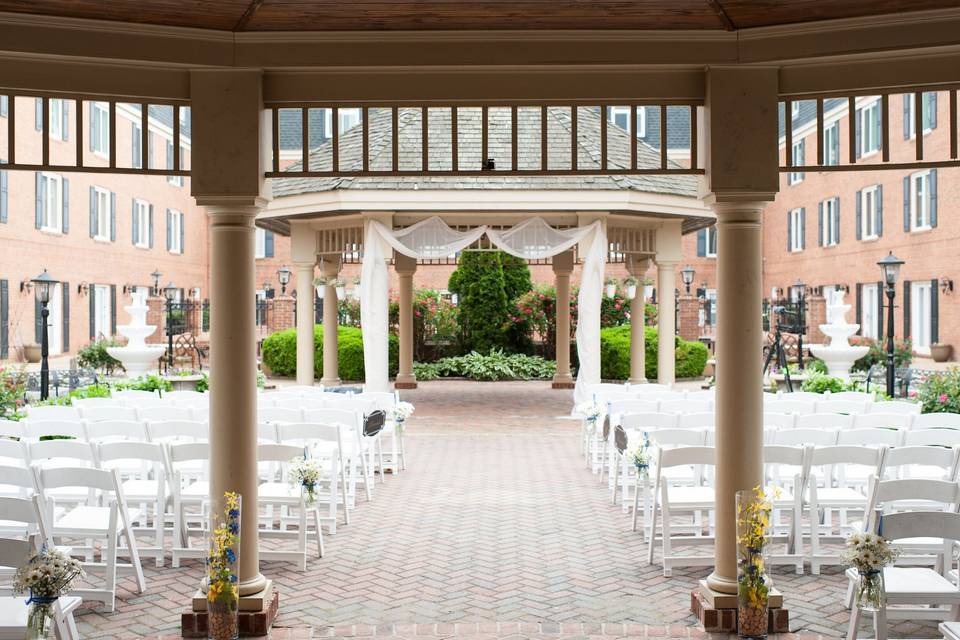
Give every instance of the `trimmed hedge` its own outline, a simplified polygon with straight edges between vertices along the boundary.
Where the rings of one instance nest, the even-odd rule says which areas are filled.
[[[601,378],[608,380],[627,380],[630,376],[630,324],[601,329]],[[675,356],[676,378],[693,378],[702,376],[708,357],[708,351],[705,345],[699,342],[684,341],[677,335]],[[645,327],[645,374],[648,379],[657,379],[658,333],[654,327]]]
[[[280,376],[296,376],[296,330],[292,328],[287,330],[275,333],[264,339],[261,352],[263,362],[272,374]],[[362,332],[358,327],[338,326],[339,377],[346,381],[364,381],[364,365]],[[314,358],[315,374],[318,379],[322,377],[323,359],[323,325],[317,324],[314,328],[314,336],[315,354]],[[394,376],[398,369],[398,338],[391,334],[389,338],[389,373]]]

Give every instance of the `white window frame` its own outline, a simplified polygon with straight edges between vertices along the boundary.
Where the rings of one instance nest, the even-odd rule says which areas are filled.
[[[801,151],[804,149],[804,142],[802,138],[801,140],[793,141],[791,151],[792,164],[795,166],[802,165],[804,161]],[[788,175],[788,184],[792,186],[803,182],[805,176],[805,172],[790,172]]]
[[[633,127],[630,116],[631,111],[631,107],[627,106],[612,106],[609,111],[609,121],[628,132],[632,131]],[[646,136],[646,108],[638,105],[637,110],[636,136],[641,138]],[[617,121],[618,117],[622,118],[626,126]]]
[[[877,128],[877,123],[880,119],[880,102],[878,98],[873,101],[863,105],[860,109],[860,144],[859,153],[860,157],[866,157],[879,151],[881,142],[875,135]],[[870,121],[868,125],[868,115]]]
[[[169,252],[175,254],[179,255],[183,253],[183,248],[181,244],[181,232],[184,222],[184,213],[178,210],[171,209],[169,219],[173,229],[169,230],[171,240]]]
[[[824,125],[823,140],[823,165],[830,166],[838,165],[840,161],[839,128],[839,120],[836,120],[831,123]],[[837,137],[837,145],[832,144],[832,137]],[[835,149],[836,155],[833,154]]]
[[[879,297],[881,294],[880,287],[875,283],[873,284],[864,284],[861,288],[861,311],[862,319],[861,334],[865,337],[876,339],[882,338],[879,334]]]
[[[109,105],[105,102],[90,102],[90,118],[95,118],[100,119],[98,133],[100,134],[91,141],[91,147],[94,153],[105,158],[109,158],[109,142],[110,136],[109,125]]]
[[[795,118],[799,115],[800,111],[800,102],[795,100],[795,101],[791,102],[791,118]]]
[[[835,218],[834,214],[838,205],[838,198],[830,198],[823,201],[820,225],[822,233],[821,240],[822,247],[829,247],[836,246],[839,242],[839,229],[834,227]]]
[[[338,133],[339,134],[360,123],[362,118],[362,112],[360,108],[339,108],[338,113],[339,126]],[[325,109],[324,113],[325,123],[325,130],[330,138],[332,138],[333,125],[332,124],[332,109]]]
[[[915,100],[914,94],[905,94],[909,96],[907,103],[907,113],[906,115],[909,134],[909,139],[914,139],[916,135]],[[924,99],[924,91],[921,95],[921,108],[923,111],[923,124],[924,122],[923,136],[931,133],[933,129],[929,126],[932,122],[930,115],[929,105],[928,101]]]
[[[149,213],[150,209],[150,205],[147,201],[140,199],[134,199],[134,205],[136,209],[138,232],[138,236],[134,245],[136,248],[150,249],[149,241],[150,231],[149,229],[150,217]]]
[[[63,116],[64,100],[51,98],[48,103],[49,105],[49,114],[48,119],[50,131],[49,132],[50,137],[59,140],[65,140],[65,133],[63,130]]]
[[[265,258],[266,240],[266,233],[264,229],[257,227],[255,230],[255,259],[261,259]]]
[[[705,228],[705,256],[715,258],[717,255],[716,248],[717,250],[717,235],[716,237],[717,230],[715,226]]]
[[[183,176],[175,175],[171,175],[167,177],[169,183],[179,187],[182,187],[184,184]],[[185,147],[182,145],[180,145],[179,150],[179,166],[183,170],[185,153]]]
[[[43,184],[43,193],[41,223],[41,230],[50,233],[62,234],[63,230],[62,224],[63,220],[63,184],[61,176],[53,173],[43,172],[40,177]]]
[[[803,252],[803,240],[802,207],[797,207],[788,212],[790,228],[791,228],[791,240],[790,249],[791,253]]]
[[[910,190],[910,231],[923,231],[931,228],[930,219],[931,192],[930,187],[930,170],[912,173],[909,178]],[[922,185],[920,195],[918,195],[918,184]]]
[[[111,332],[112,300],[110,294],[110,286],[95,284],[91,286],[94,293],[94,337],[97,338],[101,335],[107,337],[111,337]]]
[[[110,209],[110,202],[111,192],[101,187],[94,186],[96,210],[95,212],[97,226],[94,239],[100,241],[105,241],[109,242],[111,240]]]
[[[878,185],[872,185],[861,190],[860,194],[861,228],[861,239],[866,240],[878,239],[879,235],[877,231],[879,222],[878,215],[879,211],[877,198],[878,196]]]
[[[929,355],[932,336],[932,311],[931,306],[932,290],[930,281],[911,282],[911,318],[910,322],[912,347],[918,354]]]
[[[139,157],[132,157],[131,160],[132,160],[131,164],[133,168],[145,168],[144,163],[146,152],[142,147],[142,132],[141,123],[136,122],[132,122],[131,134],[131,152],[139,146],[140,148],[140,152]]]

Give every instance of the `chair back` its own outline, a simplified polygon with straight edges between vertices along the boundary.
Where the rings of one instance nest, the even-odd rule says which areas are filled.
[[[26,446],[26,441],[22,440],[16,440],[0,439],[0,462],[9,463],[15,465],[25,465],[29,459],[29,455]]]
[[[270,392],[261,394],[260,399],[260,408],[270,407],[289,408],[298,408],[302,399],[302,395],[298,393],[294,393],[282,391]]]
[[[78,421],[81,417],[79,408],[71,406],[52,405],[50,406],[29,406],[27,409],[27,418],[32,421]]]
[[[940,479],[947,480],[954,479],[960,454],[960,447],[947,448],[938,446],[920,445],[916,446],[904,446],[888,449],[884,462],[884,468],[886,472],[900,474],[904,478],[908,478],[916,474],[927,478],[930,474],[926,470],[932,469],[934,474],[939,470]]]
[[[858,445],[870,447],[882,446],[895,447],[901,444],[902,438],[902,432],[893,429],[877,428],[853,428],[855,429],[843,430],[838,431],[837,445]]]
[[[795,424],[796,428],[834,429],[839,430],[852,428],[853,424],[853,417],[849,415],[817,411],[819,412],[800,415],[796,415]]]
[[[257,431],[259,443],[274,443],[278,442],[277,429],[276,424],[271,422],[258,422]]]
[[[72,405],[80,409],[81,413],[85,409],[96,407],[114,407],[121,406],[120,401],[112,397],[93,397],[89,398],[74,398],[72,401]]]
[[[914,504],[918,501],[927,501],[947,506],[960,505],[960,484],[951,481],[930,479],[902,479],[880,480],[873,476],[871,486],[871,498],[868,504],[873,509],[893,502],[904,501],[910,501],[910,510],[921,510]]]
[[[35,542],[29,539],[20,539],[0,537],[0,567],[17,568],[26,565],[33,556],[35,552]]]
[[[804,467],[807,454],[807,448],[803,446],[785,445],[763,445],[763,460],[765,464],[774,465],[787,465],[799,467]]]
[[[37,471],[40,487],[45,491],[49,489],[68,487],[82,487],[105,492],[116,492],[119,484],[115,471],[110,471],[99,469],[76,467],[56,467],[54,468],[38,468]]]
[[[783,393],[780,397],[785,400],[813,402],[821,402],[825,400],[825,396],[822,394],[800,390],[786,393]]]
[[[838,437],[838,431],[834,429],[795,428],[793,429],[787,429],[777,430],[773,432],[772,443],[776,445],[801,446],[811,445],[816,446],[831,446],[836,445]]]
[[[159,421],[157,422],[147,422],[147,434],[151,442],[190,441],[207,441],[209,436],[208,423],[196,421]]]
[[[706,430],[700,429],[685,429],[673,428],[671,429],[660,429],[655,431],[647,432],[650,440],[659,447],[667,448],[685,446],[704,446],[706,442]]]
[[[779,413],[791,413],[799,415],[814,413],[817,409],[819,403],[811,400],[794,400],[787,398],[781,398],[777,398],[768,400],[764,402],[764,411]]]
[[[304,412],[302,422],[313,422],[325,424],[338,424],[359,430],[362,426],[362,414],[355,409],[324,408],[322,409],[316,409]]]
[[[287,444],[262,443],[257,445],[257,458],[258,462],[267,462],[288,463],[295,458],[304,457],[305,452],[303,447]]]
[[[363,435],[367,437],[372,437],[377,435],[384,428],[386,420],[386,411],[379,409],[365,416],[363,420]]]
[[[210,446],[208,442],[180,442],[165,444],[166,453],[168,462],[172,470],[176,470],[177,466],[187,462],[191,462],[199,460],[204,461],[209,461],[210,457]]]
[[[960,445],[960,430],[933,428],[935,429],[912,430],[905,433],[903,444],[905,446],[919,446],[924,445],[929,446],[952,447]]]
[[[642,413],[626,413],[621,415],[620,424],[626,429],[636,429],[650,431],[676,428],[678,421],[678,415],[665,413],[653,412],[646,412]]]
[[[25,435],[28,440],[36,440],[45,436],[63,436],[82,440],[87,438],[83,423],[78,419],[74,421],[56,420],[45,420],[43,421],[28,419],[25,424]]]
[[[715,428],[715,413],[711,411],[703,412],[679,413],[677,427],[680,428]]]
[[[3,517],[0,529],[6,535],[21,531],[27,537],[39,533],[43,542],[53,548],[53,541],[50,537],[46,522],[44,518],[39,496],[27,497],[16,497],[0,496],[0,513]],[[7,566],[1,560],[0,566]]]
[[[162,464],[164,460],[164,454],[162,445],[157,443],[130,441],[100,443],[97,447],[98,456],[101,466],[106,469],[113,468],[116,461],[136,460]]]
[[[264,422],[299,422],[303,421],[303,411],[297,406],[275,406],[273,407],[260,407],[257,413],[258,421]]]
[[[279,440],[281,444],[295,444],[301,447],[309,446],[312,442],[322,441],[341,445],[341,431],[338,425],[308,422],[309,423],[281,423],[277,425]]]
[[[682,414],[695,413],[708,413],[712,411],[713,407],[713,403],[710,399],[693,400],[678,399],[674,400],[663,400],[660,402],[659,411],[665,413],[678,413]]]
[[[23,439],[25,436],[25,432],[24,423],[19,421],[5,420],[0,420],[0,438],[10,438]]]
[[[960,430],[960,414],[938,413],[927,413],[913,416],[911,428],[915,430],[920,430],[940,428],[947,429],[955,429]],[[882,403],[885,405],[889,403]]]
[[[905,511],[880,516],[875,530],[878,534],[891,541],[901,540],[911,538],[939,538],[948,541],[955,541],[960,540],[960,513],[952,512],[928,511]]]
[[[918,403],[902,400],[890,400],[886,401],[875,402],[871,406],[871,412],[906,414],[909,415],[919,415],[923,407]]]
[[[161,406],[143,407],[136,409],[138,419],[144,421],[155,421],[192,420],[192,410],[190,407],[169,405],[167,406]]]
[[[143,403],[156,401],[161,399],[159,391],[151,391],[141,390],[125,389],[112,392],[112,397],[125,406],[134,407],[144,406]]]
[[[37,493],[36,479],[32,470],[25,465],[0,465],[0,491],[7,495],[15,494],[20,497],[25,497]]]
[[[777,413],[765,411],[763,415],[763,424],[764,428],[790,429],[789,428],[794,428],[796,416],[794,414],[784,413]]]
[[[843,391],[839,392],[831,392],[829,395],[829,401],[841,400],[846,401],[853,401],[861,403],[873,403],[875,398],[874,394],[860,391]]]
[[[833,446],[827,446],[813,447],[809,461],[811,466],[820,466],[846,464],[879,467],[886,448],[882,446],[876,448],[852,445],[837,445]]]
[[[177,390],[164,393],[164,398],[170,402],[175,406],[184,406],[191,407],[199,405],[206,406],[209,402],[209,395],[205,393],[192,390]]]
[[[126,420],[134,421],[138,419],[138,410],[131,406],[101,406],[85,407],[81,408],[81,417],[88,422]]]
[[[853,416],[853,428],[880,428],[906,430],[910,429],[913,418],[911,414],[891,414],[875,412]]]
[[[28,444],[29,453],[31,464],[46,468],[51,467],[95,467],[97,463],[95,448],[88,441],[58,439],[34,442]]]
[[[146,426],[142,421],[120,420],[111,420],[107,421],[93,422],[85,424],[88,441],[95,442],[118,440],[126,440],[143,441],[147,440]]]
[[[658,469],[663,469],[678,466],[701,465],[715,465],[715,450],[713,447],[701,446],[685,446],[687,447],[667,448],[663,448],[659,449]]]
[[[628,388],[628,384],[618,383],[598,383],[587,386],[587,392],[592,395],[598,395],[606,393],[625,393],[636,388],[637,387]]]
[[[364,392],[353,396],[359,401],[373,403],[378,409],[386,411],[395,405],[398,399],[396,392]]]
[[[856,415],[868,412],[868,402],[860,400],[836,400],[828,398],[826,401],[817,403],[817,411],[824,413],[834,413],[850,415]]]
[[[621,415],[629,413],[654,413],[658,411],[658,402],[655,400],[634,399],[617,400],[609,402],[607,413],[614,415]]]

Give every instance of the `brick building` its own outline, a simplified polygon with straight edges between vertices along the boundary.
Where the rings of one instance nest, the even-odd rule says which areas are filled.
[[[153,286],[152,271],[161,272],[161,286],[173,282],[181,298],[205,298],[209,271],[207,219],[190,194],[189,178],[101,173],[0,171],[0,243],[9,250],[0,253],[0,359],[18,359],[23,345],[39,342],[39,312],[29,280],[45,270],[59,282],[50,304],[50,355],[73,353],[96,337],[114,335],[127,318],[121,307],[129,303],[132,288]],[[173,107],[150,107],[147,136],[142,135],[140,105],[117,103],[115,127],[116,167],[173,167]],[[0,149],[7,150],[8,120],[14,115],[18,161],[40,157],[43,117],[40,99],[0,97]],[[110,166],[111,135],[108,103],[85,102],[79,119],[84,165],[92,167]],[[72,164],[78,149],[76,101],[51,99],[49,110],[49,155],[52,163]],[[190,167],[189,111],[181,111],[180,166]],[[160,328],[153,339],[160,339]]]

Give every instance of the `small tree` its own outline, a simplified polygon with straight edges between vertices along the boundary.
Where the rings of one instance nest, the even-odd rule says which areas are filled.
[[[457,268],[449,279],[448,288],[459,296],[461,339],[465,351],[474,350],[484,353],[495,347],[504,347],[508,345],[507,330],[509,323],[509,308],[503,267],[500,252],[466,251],[460,255]]]

